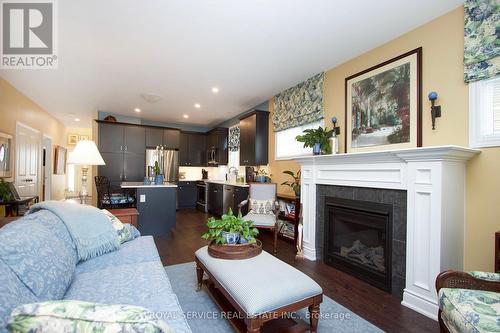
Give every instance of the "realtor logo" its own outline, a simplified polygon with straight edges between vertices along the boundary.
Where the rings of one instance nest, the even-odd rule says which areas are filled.
[[[2,0],[0,16],[2,20],[1,29],[2,29],[1,38],[1,60],[0,67],[14,69],[48,69],[57,67],[57,58],[55,44],[55,4],[53,0],[40,1]]]

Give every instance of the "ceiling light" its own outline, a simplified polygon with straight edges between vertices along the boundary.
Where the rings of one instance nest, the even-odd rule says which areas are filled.
[[[201,106],[201,105],[197,103],[195,104],[194,105],[195,108],[200,108]]]
[[[212,90],[213,93],[218,93],[219,92],[219,88],[217,87],[213,87]]]
[[[140,108],[136,108],[133,110],[137,113],[140,113],[141,111],[141,109]]]
[[[75,118],[74,121],[79,122],[81,120],[79,118]]]
[[[189,119],[189,115],[185,114],[182,116],[187,119],[188,117]]]

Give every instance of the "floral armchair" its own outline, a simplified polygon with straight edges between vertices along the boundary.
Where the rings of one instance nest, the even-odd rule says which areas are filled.
[[[439,303],[439,322],[441,332],[469,332],[473,333],[482,332],[500,332],[500,274],[495,273],[475,272],[444,271],[437,276],[436,281],[436,289],[438,293]]]

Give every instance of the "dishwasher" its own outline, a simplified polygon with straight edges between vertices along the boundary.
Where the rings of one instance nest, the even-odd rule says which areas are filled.
[[[224,188],[223,193],[223,214],[227,214],[229,209],[233,207],[234,201],[234,186],[228,185],[224,185],[223,188]]]

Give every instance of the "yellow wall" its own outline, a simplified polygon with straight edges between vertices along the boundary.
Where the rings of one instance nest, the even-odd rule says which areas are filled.
[[[384,61],[419,47],[423,48],[422,72],[423,128],[423,145],[428,146],[452,144],[468,147],[468,87],[463,81],[463,6],[455,10],[364,54],[326,72],[324,86],[324,106],[326,123],[331,127],[329,120],[333,116],[338,117],[342,132],[339,142],[344,142],[345,94],[345,78]],[[466,218],[465,233],[465,270],[493,270],[494,252],[494,232],[500,229],[500,207],[497,190],[500,186],[500,148],[484,148],[480,156],[469,162],[467,170]],[[294,161],[276,161],[274,157],[274,132],[270,129],[270,170],[273,175],[273,181],[280,182],[285,178],[281,171],[288,169],[296,170],[300,167]],[[438,103],[442,106],[442,118],[437,119],[435,132],[431,129],[430,105],[426,95],[431,91],[437,91],[439,95]],[[280,192],[290,191],[280,185]],[[270,112],[274,101],[270,100]],[[341,144],[341,152],[345,151]]]
[[[16,129],[16,120],[24,124],[38,130],[42,133],[52,138],[52,142],[53,146],[58,145],[65,146],[65,129],[64,125],[31,100],[17,90],[6,81],[0,77],[0,131],[12,135],[15,139]],[[64,198],[65,180],[65,176],[52,174],[52,199],[58,200]],[[15,157],[15,142],[14,145],[14,151],[12,156]]]

